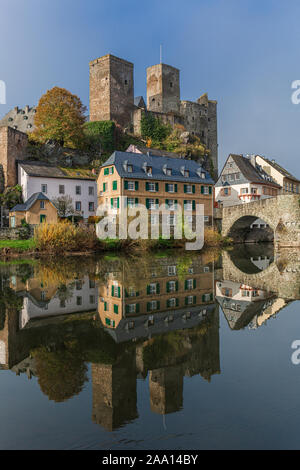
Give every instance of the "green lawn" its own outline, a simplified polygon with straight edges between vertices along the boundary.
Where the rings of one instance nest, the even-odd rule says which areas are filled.
[[[28,239],[30,240],[0,240],[0,250],[3,248],[10,248],[17,251],[26,251],[34,249],[35,245],[35,241],[32,239]]]

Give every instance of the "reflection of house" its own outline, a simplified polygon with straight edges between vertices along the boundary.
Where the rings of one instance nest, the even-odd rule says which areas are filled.
[[[274,294],[242,284],[231,281],[216,281],[216,298],[223,311],[231,329],[237,330],[249,326],[253,328],[259,326],[263,323],[285,305],[282,304],[281,299],[275,299]]]
[[[89,311],[97,309],[98,295],[98,289],[94,281],[85,276],[83,279],[79,279],[60,288],[55,284],[44,284],[39,280],[35,278],[28,279],[24,285],[15,277],[11,277],[11,287],[15,289],[19,295],[23,297],[23,306],[20,315],[20,328],[31,325],[30,321],[40,318]]]
[[[228,206],[245,203],[276,196],[281,188],[272,177],[261,168],[256,166],[254,161],[241,155],[230,154],[226,162],[215,186],[215,197],[216,201],[223,203],[223,206]]]
[[[184,276],[178,276],[178,267],[175,261],[169,260],[156,264],[145,280],[141,282],[136,280],[130,285],[126,279],[122,280],[122,273],[108,276],[107,284],[100,286],[98,310],[103,325],[110,330],[117,329],[116,338],[126,338],[134,337],[139,331],[139,336],[148,336],[150,330],[159,332],[162,327],[164,332],[167,324],[172,330],[172,325],[179,321],[183,329],[184,323],[193,322],[193,318],[199,314],[199,307],[213,302],[213,273],[210,265],[204,266],[192,261]]]
[[[39,192],[40,193],[34,193],[25,203],[14,206],[9,213],[9,217],[10,227],[15,227],[20,226],[23,219],[30,225],[36,225],[45,222],[52,223],[56,223],[58,218],[57,209],[53,203],[43,193]]]

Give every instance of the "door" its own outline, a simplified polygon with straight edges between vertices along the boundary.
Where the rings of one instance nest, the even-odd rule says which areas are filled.
[[[46,221],[46,215],[42,214],[40,216],[40,223],[42,223]]]

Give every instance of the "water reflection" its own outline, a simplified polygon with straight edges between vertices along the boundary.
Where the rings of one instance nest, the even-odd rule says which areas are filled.
[[[138,418],[137,397],[137,381],[148,378],[151,412],[163,415],[176,412],[183,408],[184,377],[200,376],[209,382],[214,374],[220,374],[219,319],[219,305],[231,329],[238,330],[247,327],[256,329],[281,312],[288,303],[299,298],[300,260],[298,253],[290,250],[281,252],[275,257],[271,247],[264,245],[226,252],[177,255],[173,254],[127,258],[109,256],[100,259],[86,258],[73,258],[69,260],[35,260],[0,265],[0,367],[19,374],[26,373],[29,378],[36,376],[41,390],[50,400],[61,402],[81,393],[88,379],[88,364],[91,364],[92,396],[92,421],[108,430],[114,430]]]

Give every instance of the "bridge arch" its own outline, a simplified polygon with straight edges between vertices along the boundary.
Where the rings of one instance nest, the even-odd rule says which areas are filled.
[[[249,227],[258,219],[263,220],[267,226],[266,228],[262,229],[258,229],[256,235],[257,241],[273,241],[275,236],[277,225],[270,218],[258,213],[250,213],[246,215],[239,214],[231,219],[231,223],[227,225],[226,231],[223,234],[232,238],[238,242],[245,242],[249,237],[252,231]]]

